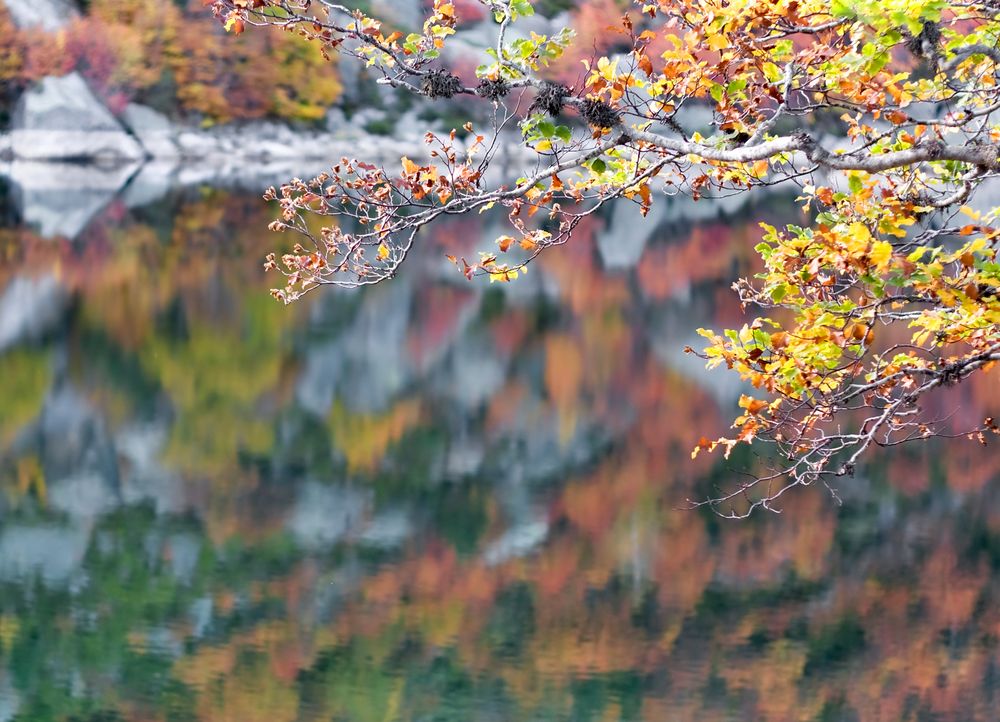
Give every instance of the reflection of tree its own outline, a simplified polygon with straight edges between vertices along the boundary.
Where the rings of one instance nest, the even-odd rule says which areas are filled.
[[[28,493],[2,518],[0,549],[14,527],[91,525],[88,548],[70,583],[16,580],[0,565],[0,664],[21,699],[18,721],[82,719],[166,720],[625,719],[767,720],[834,719],[991,719],[1000,604],[993,570],[1000,566],[1000,505],[988,482],[997,476],[995,456],[973,444],[934,447],[873,462],[839,509],[818,489],[795,496],[782,516],[735,524],[677,508],[685,498],[761,462],[749,454],[723,465],[689,457],[691,442],[729,413],[706,390],[654,354],[652,318],[700,320],[740,312],[714,300],[718,281],[740,262],[749,230],[702,229],[720,249],[711,263],[698,264],[688,237],[654,242],[649,252],[663,259],[663,277],[602,271],[589,238],[544,260],[541,300],[412,283],[404,304],[381,304],[374,322],[405,325],[406,379],[378,409],[356,414],[336,383],[328,407],[305,408],[298,385],[306,359],[351,356],[352,368],[378,374],[380,357],[364,355],[356,321],[376,299],[363,293],[291,316],[260,295],[258,249],[268,239],[227,229],[264,225],[247,219],[256,202],[224,195],[207,202],[182,201],[182,213],[165,228],[133,217],[98,230],[87,253],[24,241],[18,261],[26,274],[58,262],[75,298],[67,343],[69,378],[115,430],[152,419],[166,428],[166,449],[155,459],[175,471],[193,517],[181,519],[135,504],[89,521],[41,507]],[[37,419],[55,376],[49,348],[12,350],[0,357],[0,433],[9,440]],[[311,547],[293,533],[292,518],[311,497],[303,488],[330,490],[332,514],[363,488],[360,517]],[[459,357],[472,337],[499,360],[502,379],[459,394],[448,382],[462,363],[479,372],[479,357]],[[510,531],[542,527],[542,537],[508,555],[488,554]],[[998,398],[986,382],[963,397],[963,407],[978,414]],[[53,451],[30,443],[4,473]],[[395,518],[406,521],[395,537],[384,532]],[[594,428],[604,431],[604,447],[589,444]]]
[[[4,449],[24,426],[35,419],[41,410],[52,376],[48,358],[44,352],[27,349],[18,349],[0,355],[0,379],[3,379],[3,392],[0,396],[0,450]]]
[[[215,475],[230,466],[243,453],[263,455],[270,449],[272,442],[271,421],[258,410],[264,394],[274,389],[279,380],[282,360],[276,342],[281,333],[282,319],[264,299],[244,299],[238,327],[221,328],[200,319],[188,319],[186,333],[182,339],[154,335],[139,352],[148,374],[159,379],[176,412],[167,454],[170,463],[185,471]]]

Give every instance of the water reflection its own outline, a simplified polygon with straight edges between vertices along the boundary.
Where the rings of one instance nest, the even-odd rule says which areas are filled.
[[[699,327],[743,323],[728,283],[750,272],[756,229],[749,219],[790,214],[779,200],[720,218],[718,206],[674,207],[640,231],[638,212],[597,219],[510,288],[464,283],[443,259],[443,252],[471,255],[492,233],[473,218],[443,226],[401,279],[361,293],[328,292],[286,309],[270,301],[259,262],[275,241],[258,198],[207,191],[132,210],[114,204],[74,243],[42,239],[23,227],[0,233],[0,720],[505,720],[990,720],[996,707],[1000,592],[1000,456],[967,441],[874,456],[864,474],[842,487],[839,508],[821,488],[793,495],[783,515],[734,524],[676,507],[759,462],[747,455],[727,465],[688,455],[698,436],[717,433],[732,414],[740,388],[680,353]],[[961,413],[975,419],[1000,406],[996,373],[957,390]]]

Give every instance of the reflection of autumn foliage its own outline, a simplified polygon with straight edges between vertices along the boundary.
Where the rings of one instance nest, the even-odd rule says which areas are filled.
[[[781,514],[734,523],[679,508],[685,499],[743,468],[689,455],[691,443],[729,413],[701,386],[654,356],[644,321],[686,285],[716,315],[739,315],[740,309],[716,301],[716,286],[742,264],[755,230],[710,225],[679,238],[655,239],[638,271],[607,274],[593,250],[594,219],[573,246],[539,261],[552,308],[543,313],[522,299],[489,306],[477,288],[415,283],[401,353],[411,353],[416,378],[381,411],[359,416],[335,398],[328,413],[309,417],[312,453],[330,468],[322,482],[383,484],[386,470],[418,463],[398,451],[433,425],[483,442],[500,461],[483,473],[444,483],[422,467],[411,474],[419,485],[385,501],[415,510],[415,532],[399,548],[371,550],[349,539],[323,552],[298,548],[286,527],[297,488],[295,419],[302,416],[287,388],[303,347],[280,343],[289,336],[311,342],[310,304],[295,315],[259,295],[265,220],[255,201],[221,194],[183,203],[166,229],[130,216],[96,225],[83,248],[7,231],[2,238],[0,284],[58,269],[77,316],[68,347],[74,382],[83,385],[97,375],[93,339],[98,337],[171,413],[163,465],[180,475],[199,519],[188,522],[203,546],[191,582],[180,583],[168,574],[169,549],[146,571],[159,530],[151,514],[106,523],[84,562],[94,591],[70,602],[58,597],[50,617],[32,589],[29,603],[8,587],[0,599],[0,660],[27,666],[40,653],[92,681],[123,658],[133,676],[152,669],[142,692],[89,690],[126,720],[409,720],[452,709],[460,719],[575,719],[583,708],[595,718],[790,721],[824,719],[990,719],[1000,605],[993,570],[1000,562],[1000,503],[990,484],[998,476],[997,455],[973,442],[928,445],[911,454],[873,457],[838,506],[818,487],[790,497]],[[507,376],[476,411],[457,408],[419,385],[469,332],[490,339],[508,367]],[[578,468],[568,465],[542,484],[503,480],[520,453],[505,451],[504,439],[551,432],[554,455],[588,422],[611,431],[608,453]],[[0,355],[0,440],[8,439],[37,415],[51,380],[43,351],[20,349]],[[510,498],[520,491],[529,495],[546,537],[524,554],[487,556],[517,521]],[[959,389],[962,408],[978,414],[997,406],[997,388],[985,377]],[[478,527],[465,547],[453,541],[446,526],[476,509]],[[197,600],[210,602],[215,625],[198,638],[190,611]],[[175,635],[175,657],[158,652],[143,641],[152,627]],[[111,419],[127,419],[142,402],[120,384]],[[36,672],[19,692],[25,700],[46,699]],[[700,264],[697,249],[707,245],[713,256]],[[79,711],[68,697],[61,720]],[[95,404],[113,404],[95,391]]]
[[[371,472],[376,469],[381,459],[384,458],[390,446],[401,438],[420,421],[420,403],[416,399],[402,402],[383,415],[365,415],[350,412],[339,403],[335,405],[330,414],[330,428],[334,443],[340,448],[346,459],[348,470],[353,471],[359,470]]]
[[[222,28],[200,2],[163,3],[152,0],[93,0],[85,15],[58,34],[15,30],[5,9],[0,8],[0,81],[21,85],[48,75],[79,70],[118,112],[130,100],[140,100],[172,114],[200,114],[216,121],[245,120],[270,116],[301,121],[317,121],[340,95],[341,88],[335,72],[318,48],[290,32],[271,35],[249,34],[235,42],[221,42]]]
[[[36,417],[41,409],[52,375],[49,362],[44,354],[28,350],[15,350],[0,355],[0,376],[4,390],[3,399],[0,403],[0,452],[13,440],[17,432]]]

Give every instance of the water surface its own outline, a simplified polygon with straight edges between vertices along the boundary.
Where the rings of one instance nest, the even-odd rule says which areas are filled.
[[[646,225],[632,207],[593,221],[511,287],[467,282],[442,258],[445,253],[473,255],[501,231],[479,217],[440,226],[398,280],[361,292],[320,292],[287,309],[270,300],[260,261],[278,240],[264,229],[271,213],[256,196],[189,190],[136,210],[114,202],[74,240],[45,238],[14,224],[0,230],[0,721],[140,721],[664,720],[995,720],[1000,690],[1000,455],[966,440],[873,455],[861,474],[840,486],[841,506],[821,487],[790,495],[782,513],[734,523],[680,507],[760,462],[753,457],[690,459],[697,438],[721,434],[734,414],[740,386],[681,352],[701,326],[741,325],[746,320],[728,284],[752,272],[757,219],[791,217],[791,204],[770,198],[748,208],[673,207]],[[1000,406],[996,373],[959,388],[942,406],[971,421]]]

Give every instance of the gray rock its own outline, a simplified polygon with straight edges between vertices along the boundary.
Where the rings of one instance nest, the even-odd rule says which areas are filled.
[[[176,140],[176,129],[167,117],[152,108],[140,104],[130,103],[126,107],[122,115],[122,120],[138,139],[149,155],[155,158],[175,158],[181,153]]]
[[[333,107],[328,110],[325,116],[324,125],[327,132],[336,134],[344,131],[349,125],[343,110],[337,107]]]
[[[15,25],[19,28],[37,28],[49,32],[54,32],[66,26],[74,19],[78,17],[78,13],[72,5],[64,0],[0,0],[0,5],[5,5]]]
[[[394,21],[399,23],[408,29],[416,29],[421,25],[425,17],[424,6],[422,0],[373,0],[372,4],[373,16]]]
[[[94,95],[81,76],[75,72],[62,77],[47,77],[25,92],[19,100],[14,113],[11,134],[11,152],[17,158],[35,160],[58,159],[139,160],[145,156],[143,149],[124,129],[107,109]]]
[[[178,134],[176,140],[182,156],[187,157],[198,158],[217,153],[218,141],[206,132],[190,130],[185,130]]]

